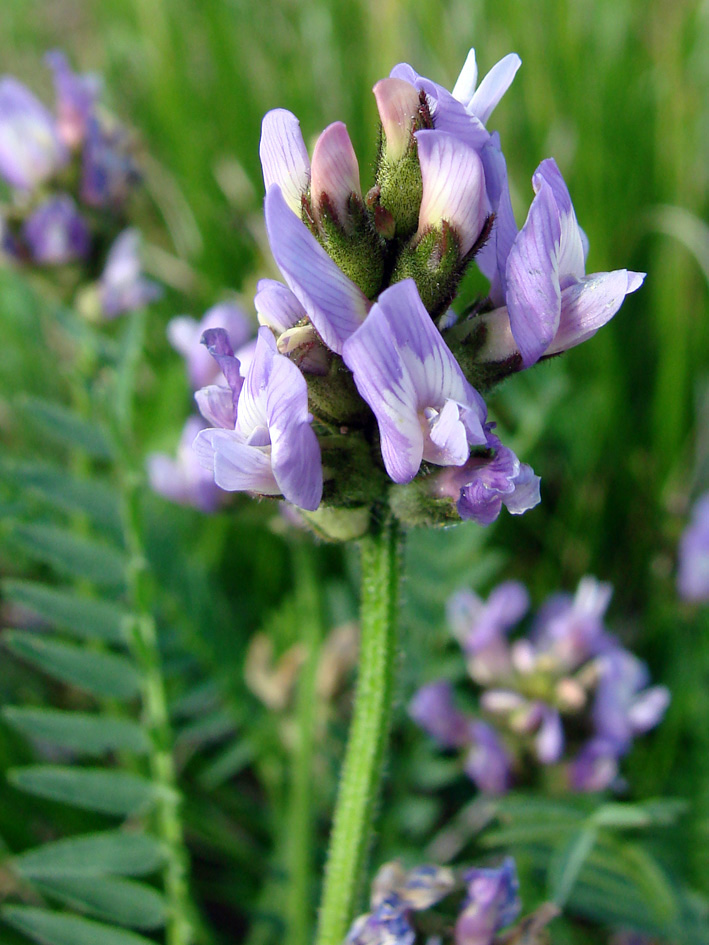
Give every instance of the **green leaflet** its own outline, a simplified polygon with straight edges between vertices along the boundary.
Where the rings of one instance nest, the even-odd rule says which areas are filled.
[[[138,754],[145,754],[149,749],[149,741],[144,731],[137,723],[126,719],[61,710],[7,706],[1,712],[6,721],[27,736],[57,745],[80,754],[97,756],[114,751],[128,751]]]
[[[115,929],[97,922],[64,914],[58,914],[47,910],[21,906],[8,906],[2,909],[3,918],[12,926],[42,945],[154,945],[148,939],[134,933]]]
[[[597,829],[592,826],[586,825],[582,829],[572,833],[568,840],[556,849],[550,861],[547,877],[548,893],[550,900],[561,908],[564,907],[584,865],[597,839]]]
[[[116,770],[106,770],[98,768],[82,768],[53,765],[38,765],[12,769],[8,773],[8,778],[15,787],[36,795],[78,807],[118,816],[128,816],[144,812],[150,808],[158,796],[158,790],[152,782],[136,775]]]
[[[15,871],[25,878],[31,880],[78,877],[91,877],[114,874],[130,876],[147,875],[156,871],[164,863],[164,851],[159,842],[150,835],[119,830],[111,830],[60,840],[32,849],[13,859],[12,864]]]
[[[127,658],[113,654],[96,652],[77,646],[38,636],[30,632],[17,630],[4,633],[4,640],[11,651],[33,665],[61,681],[78,687],[101,698],[132,699],[139,694],[141,681],[139,673]]]
[[[2,584],[4,597],[28,608],[54,625],[63,629],[75,636],[90,639],[98,639],[113,643],[126,643],[125,628],[132,618],[120,605],[110,602],[78,596],[73,590],[50,587],[35,582],[20,580],[8,580]]]
[[[59,900],[72,909],[109,922],[140,929],[154,929],[165,925],[165,899],[154,889],[142,883],[115,877],[56,877],[34,883],[40,891]]]
[[[71,410],[58,404],[31,397],[23,397],[18,404],[23,413],[54,441],[69,447],[78,448],[95,459],[104,460],[112,459],[113,449],[105,430],[97,424],[85,420]]]
[[[0,465],[0,476],[21,488],[31,490],[54,507],[64,511],[84,513],[92,522],[120,534],[121,525],[120,508],[115,491],[104,482],[93,479],[80,479],[62,469],[44,464],[28,462],[21,463],[4,463]]]
[[[123,553],[111,545],[75,535],[70,531],[53,525],[41,524],[21,524],[10,528],[8,539],[28,555],[53,566],[60,572],[76,578],[82,578],[107,587],[115,587],[124,585],[126,562]]]

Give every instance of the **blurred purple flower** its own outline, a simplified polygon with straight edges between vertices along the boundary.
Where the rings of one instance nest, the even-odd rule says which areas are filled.
[[[202,431],[194,442],[202,465],[213,471],[215,482],[226,491],[247,491],[262,495],[282,495],[299,508],[315,510],[320,502],[323,484],[319,444],[311,427],[312,417],[308,412],[307,389],[303,376],[294,364],[278,353],[275,340],[269,328],[259,329],[255,355],[243,384],[239,383],[238,366],[224,333],[217,329],[207,333],[207,340],[221,339],[221,345],[216,355],[236,399],[236,419],[234,428],[212,428]]]
[[[32,258],[37,263],[47,265],[63,265],[88,256],[90,249],[90,235],[88,226],[79,212],[73,199],[65,193],[49,198],[39,205],[24,222],[22,230],[22,237],[28,248]]]
[[[453,889],[455,882],[452,870],[432,865],[422,865],[405,872],[398,862],[383,864],[372,883],[371,910],[354,921],[343,945],[413,945],[416,935],[411,919],[411,913],[428,909],[446,896]]]
[[[591,738],[585,744],[571,763],[569,769],[569,784],[573,790],[581,792],[599,792],[612,786],[616,779],[618,772],[618,752],[616,744],[601,738]]]
[[[585,576],[580,582],[575,595],[555,595],[541,607],[534,622],[533,639],[535,647],[540,651],[550,653],[560,665],[570,670],[610,647],[616,646],[615,642],[606,632],[603,620],[612,595],[612,585],[598,581],[590,576]]]
[[[441,680],[421,687],[411,701],[408,711],[411,718],[443,747],[460,748],[466,745],[470,740],[469,719],[455,707],[452,687],[448,681]]]
[[[466,901],[455,927],[455,945],[493,945],[496,932],[512,923],[517,917],[521,909],[521,903],[519,897],[519,885],[514,860],[508,857],[501,867],[496,869],[487,869],[477,868],[469,870],[463,875],[468,888]]]
[[[10,186],[19,190],[31,190],[55,174],[67,162],[68,154],[59,136],[55,120],[47,108],[21,83],[12,77],[6,76],[0,79],[0,174]]]
[[[470,742],[463,763],[465,772],[475,783],[480,791],[487,794],[498,795],[505,793],[510,788],[512,781],[512,768],[513,760],[496,731],[491,725],[479,720],[470,721]]]
[[[176,457],[160,453],[152,453],[147,458],[147,472],[150,485],[154,492],[180,505],[191,506],[205,512],[212,512],[225,500],[225,494],[215,483],[212,474],[203,468],[193,448],[193,442],[200,430],[204,428],[204,423],[197,417],[190,417],[186,423],[178,445]]]
[[[238,349],[247,342],[252,333],[251,321],[239,306],[228,302],[223,302],[211,307],[199,321],[189,316],[179,316],[171,319],[167,327],[167,335],[171,344],[185,359],[190,383],[195,390],[217,382],[221,375],[220,367],[209,352],[201,342],[204,333],[211,329],[222,328],[226,331],[232,348]]]
[[[82,158],[81,200],[91,207],[117,209],[127,200],[131,190],[139,180],[140,176],[131,152],[132,148],[127,131],[120,124],[103,119],[90,118],[87,123]]]
[[[680,597],[686,601],[700,603],[709,602],[709,493],[701,496],[693,506],[689,525],[685,529],[679,542],[677,586]]]
[[[100,77],[94,74],[76,74],[71,69],[66,56],[61,50],[53,50],[46,54],[45,60],[52,70],[56,96],[57,128],[60,139],[69,148],[75,149],[82,144],[86,136],[89,119],[93,116],[102,85]]]
[[[135,229],[126,229],[118,236],[110,249],[99,284],[100,301],[105,317],[111,319],[126,312],[138,309],[154,301],[162,295],[162,290],[159,285],[143,276],[140,255],[140,233]]]

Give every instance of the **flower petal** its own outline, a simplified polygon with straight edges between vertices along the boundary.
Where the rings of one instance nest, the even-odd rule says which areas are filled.
[[[331,349],[340,355],[345,341],[365,319],[370,304],[362,292],[339,268],[323,249],[304,224],[291,213],[278,186],[274,184],[267,192],[265,204],[266,225],[273,255],[292,292],[301,303],[324,342]]]
[[[269,454],[261,448],[247,445],[241,435],[232,430],[216,429],[209,429],[199,432],[193,444],[201,463],[205,468],[213,470],[214,480],[219,487],[227,491],[247,491],[265,495],[279,495],[281,490],[274,477]]]
[[[521,64],[521,59],[516,53],[510,53],[492,67],[484,78],[468,103],[466,103],[468,112],[477,117],[485,125],[494,109],[511,84]]]
[[[574,281],[582,278],[585,273],[585,259],[586,251],[584,245],[585,238],[578,224],[567,186],[554,159],[550,158],[541,162],[533,177],[534,192],[538,194],[544,181],[551,189],[558,211],[560,226],[560,247],[558,267],[562,289]]]
[[[481,233],[486,215],[484,174],[481,161],[477,153],[453,135],[441,131],[423,130],[416,133],[423,185],[422,201],[419,213],[419,236],[431,227],[439,226],[444,219],[454,230],[460,239],[460,254],[465,257]]]
[[[468,53],[465,62],[452,91],[453,97],[467,107],[473,96],[477,85],[478,72],[475,49],[471,48]]]
[[[300,218],[301,210],[301,198],[306,191],[310,180],[310,163],[298,120],[292,113],[282,108],[278,108],[268,112],[263,119],[259,150],[266,192],[274,184],[278,184],[281,188],[286,201],[291,210]]]
[[[563,290],[561,296],[561,311],[559,328],[550,346],[544,354],[551,355],[564,351],[589,339],[614,316],[620,307],[626,295],[635,291],[641,286],[646,274],[623,270],[618,270],[606,273],[596,273],[586,277]]]
[[[552,187],[541,177],[538,192],[532,204],[526,221],[511,249],[506,265],[507,304],[512,332],[519,347],[525,366],[529,366],[537,361],[550,345],[559,326],[561,307],[561,291],[559,281],[559,260],[561,233],[559,214]]]
[[[254,304],[257,312],[259,324],[268,326],[280,334],[291,328],[299,321],[306,316],[305,310],[295,296],[288,287],[273,279],[261,279],[257,285],[257,293],[254,300]]]

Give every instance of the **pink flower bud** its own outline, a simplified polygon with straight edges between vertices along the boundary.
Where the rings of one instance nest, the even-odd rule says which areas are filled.
[[[327,127],[321,134],[316,143],[313,153],[311,168],[311,201],[316,222],[320,222],[323,200],[327,201],[337,220],[342,225],[347,218],[349,201],[352,195],[361,198],[358,162],[345,125],[341,122],[335,122]]]
[[[412,137],[419,107],[419,92],[412,84],[402,79],[388,78],[378,82],[373,89],[385,137],[385,157],[388,162],[396,162],[402,158],[412,143]]]

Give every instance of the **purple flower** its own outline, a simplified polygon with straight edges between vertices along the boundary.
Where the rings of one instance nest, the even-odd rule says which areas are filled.
[[[73,72],[64,53],[57,49],[46,54],[45,60],[52,70],[56,95],[57,128],[60,139],[68,148],[77,148],[85,139],[89,119],[93,116],[97,100],[101,90],[101,79],[93,74],[80,75]]]
[[[121,125],[91,118],[88,122],[85,137],[82,160],[81,198],[89,207],[118,209],[127,199],[131,189],[140,177],[131,153],[131,145],[126,131]]]
[[[310,183],[310,161],[300,128],[300,124],[295,115],[285,109],[279,108],[270,111],[264,116],[259,151],[266,193],[276,183],[279,187],[287,206],[300,218],[302,199],[306,193]]]
[[[519,885],[514,860],[508,857],[499,869],[471,869],[466,872],[464,878],[468,888],[466,901],[455,927],[455,945],[492,945],[496,932],[513,922],[520,912]]]
[[[421,302],[414,282],[406,279],[382,293],[364,323],[346,342],[343,349],[343,359],[353,373],[358,391],[371,408],[378,422],[383,460],[389,476],[397,483],[411,482],[419,470],[422,460],[439,465],[463,465],[468,458],[471,444],[485,444],[485,402],[468,382]]]
[[[506,306],[483,316],[488,335],[480,356],[491,361],[503,360],[520,351],[525,366],[530,366],[543,356],[561,352],[588,339],[616,313],[626,295],[637,290],[644,280],[644,274],[625,270],[585,275],[586,240],[578,225],[567,187],[553,159],[547,159],[540,164],[533,177],[535,196],[525,224],[509,249],[505,240],[498,242],[496,252],[509,255],[497,262],[498,268],[505,267]]]
[[[20,190],[31,190],[56,173],[67,162],[68,154],[59,136],[56,123],[50,112],[24,85],[13,78],[7,76],[0,79],[0,174],[11,186]]]
[[[162,290],[159,285],[143,276],[139,252],[140,246],[140,235],[136,229],[126,229],[118,236],[110,249],[100,281],[99,288],[101,304],[104,315],[108,318],[113,318],[125,312],[135,310],[148,304],[161,296]]]
[[[261,279],[257,285],[257,292],[254,302],[258,317],[259,324],[268,326],[279,335],[294,327],[297,323],[306,317],[305,310],[296,297],[287,286],[273,279]]]
[[[201,342],[203,336],[209,329],[222,328],[226,331],[232,348],[238,349],[247,342],[252,333],[250,320],[240,307],[232,303],[224,302],[211,307],[199,321],[189,316],[177,316],[168,323],[167,330],[168,339],[172,345],[185,359],[190,383],[195,390],[217,382],[221,373],[218,365],[213,357]]]
[[[214,511],[225,498],[224,493],[217,487],[211,474],[203,468],[193,448],[194,439],[204,426],[203,422],[197,417],[190,417],[187,422],[182,433],[175,458],[161,453],[152,453],[147,458],[147,472],[150,485],[154,492],[180,505],[191,506],[205,512]]]
[[[494,728],[483,721],[475,720],[470,723],[470,742],[464,761],[465,772],[475,783],[481,792],[492,795],[504,794],[511,786],[513,760]]]
[[[439,227],[444,221],[452,228],[460,243],[459,250],[461,257],[466,256],[481,233],[486,216],[485,181],[482,163],[477,153],[453,135],[442,131],[422,130],[415,133],[422,177],[423,191],[417,234],[419,238],[431,229]]]
[[[658,724],[669,705],[670,695],[666,687],[658,686],[647,688],[650,678],[647,666],[631,653],[619,647],[599,656],[600,676],[593,709],[593,719],[597,735],[606,741],[616,745],[619,756],[628,751],[635,736],[649,730]]]
[[[473,454],[462,467],[446,469],[436,477],[432,484],[432,490],[437,496],[450,498],[456,502],[458,512],[462,519],[471,519],[482,525],[489,525],[499,516],[503,503],[511,514],[521,514],[536,506],[541,501],[540,490],[540,477],[536,476],[529,465],[520,463],[513,451],[502,445],[499,439],[490,432],[493,425],[487,425],[486,430],[487,453]]]
[[[585,576],[580,582],[575,595],[555,595],[540,609],[535,620],[534,643],[537,649],[551,654],[559,665],[570,671],[615,643],[606,632],[603,619],[612,595],[612,586],[598,581],[590,576]]]
[[[478,86],[478,71],[475,50],[471,48],[458,78],[452,91],[452,96],[463,104],[470,115],[474,116],[485,126],[492,112],[513,81],[515,75],[521,64],[521,60],[517,54],[511,53],[495,64]]]
[[[411,912],[427,910],[443,898],[453,889],[455,882],[452,870],[432,865],[422,865],[406,872],[397,861],[383,865],[378,872],[373,883],[370,903],[371,911],[359,917],[353,924],[345,940],[345,945],[413,945],[416,935],[411,919]]]
[[[207,337],[222,337],[222,347],[218,359],[236,399],[236,420],[233,429],[218,428],[204,430],[196,437],[195,446],[202,464],[213,471],[215,482],[226,491],[247,491],[262,495],[281,495],[302,509],[315,510],[320,502],[323,485],[319,443],[311,427],[312,418],[308,411],[306,383],[298,368],[278,351],[271,330],[264,327],[259,330],[254,357],[242,386],[238,377],[238,362],[219,329],[207,333]]]
[[[680,597],[686,601],[701,603],[709,601],[709,493],[698,498],[692,509],[691,521],[683,533],[679,544],[677,585]]]
[[[611,786],[616,779],[618,772],[618,749],[616,744],[603,738],[591,738],[583,747],[571,764],[569,770],[569,782],[572,789],[581,792],[599,792]]]
[[[90,234],[86,223],[78,211],[74,200],[65,193],[47,199],[35,209],[25,221],[22,230],[22,236],[35,262],[46,265],[61,265],[86,257],[90,250]]]
[[[448,681],[442,680],[422,686],[416,693],[409,706],[409,716],[443,747],[458,748],[465,746],[470,738],[468,718],[455,707],[452,687]]]

